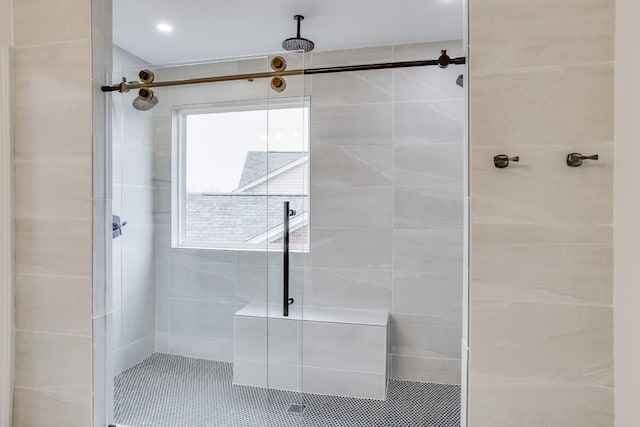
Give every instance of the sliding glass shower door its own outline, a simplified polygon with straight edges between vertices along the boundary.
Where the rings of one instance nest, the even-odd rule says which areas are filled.
[[[150,419],[181,425],[276,425],[283,420],[294,426],[302,422],[302,322],[305,288],[305,264],[309,247],[309,169],[308,104],[305,97],[304,76],[253,78],[252,74],[304,68],[304,55],[290,53],[169,67],[146,67],[157,81],[180,80],[206,76],[247,75],[245,79],[215,83],[155,88],[152,93],[129,93],[119,97],[119,123],[113,122],[120,146],[114,154],[114,202],[120,222],[114,261],[117,271],[114,277],[114,318],[115,422],[129,426],[147,425]],[[134,58],[126,58],[123,74],[131,81],[149,77],[149,73],[138,76],[140,69]]]

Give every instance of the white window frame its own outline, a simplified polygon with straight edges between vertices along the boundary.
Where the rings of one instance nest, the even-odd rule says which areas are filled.
[[[262,247],[256,243],[225,243],[191,242],[185,240],[186,226],[186,151],[187,116],[194,114],[206,114],[294,108],[310,109],[310,97],[296,98],[285,98],[248,101],[218,102],[210,104],[184,105],[172,107],[172,154],[171,177],[171,249],[237,250],[246,251],[274,251],[281,250],[280,245],[270,244],[267,239]],[[306,224],[310,227],[309,215],[307,211],[299,220],[290,222],[291,232],[304,225],[302,219],[306,220]],[[310,235],[307,242],[303,245],[291,245],[289,249],[293,252],[308,252],[310,245]],[[310,166],[307,166],[306,174],[307,184],[309,181]],[[270,236],[275,232],[269,229],[264,235]],[[303,131],[309,133],[308,124]],[[310,146],[306,156],[309,157]]]

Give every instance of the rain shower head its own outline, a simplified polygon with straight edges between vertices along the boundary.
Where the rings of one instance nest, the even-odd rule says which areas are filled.
[[[155,95],[151,89],[143,88],[139,90],[138,97],[135,98],[133,102],[133,107],[140,111],[149,111],[158,104],[158,99]]]
[[[301,21],[304,20],[304,16],[300,15],[295,15],[294,18],[297,22],[297,36],[293,38],[289,38],[283,41],[282,46],[285,50],[289,51],[293,51],[302,50],[305,52],[309,52],[313,50],[315,46],[313,42],[305,38],[301,38],[300,31]]]

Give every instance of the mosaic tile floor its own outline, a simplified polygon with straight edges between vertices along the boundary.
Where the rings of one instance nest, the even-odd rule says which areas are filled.
[[[236,385],[232,384],[232,364],[156,353],[117,376],[115,383],[115,419],[118,424],[136,427],[370,427],[458,427],[460,423],[460,386],[446,385],[393,380],[389,384],[387,400],[383,401],[297,393]],[[303,415],[287,413],[290,404],[301,403],[306,405]]]

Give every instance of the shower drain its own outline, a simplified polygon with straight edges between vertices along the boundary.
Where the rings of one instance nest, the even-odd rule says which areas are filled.
[[[290,404],[286,412],[286,413],[299,415],[303,414],[306,408],[306,405],[300,404]]]

